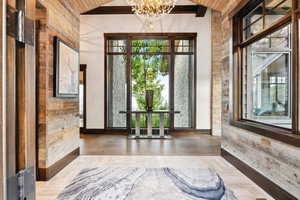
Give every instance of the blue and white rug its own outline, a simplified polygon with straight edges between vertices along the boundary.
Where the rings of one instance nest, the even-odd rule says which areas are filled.
[[[223,181],[217,173],[210,169],[184,169],[162,168],[92,168],[81,171],[71,184],[65,188],[63,192],[58,196],[58,200],[237,200],[233,192],[226,187]]]

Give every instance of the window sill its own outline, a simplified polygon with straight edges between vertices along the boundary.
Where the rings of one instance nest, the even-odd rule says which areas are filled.
[[[243,129],[250,131],[259,135],[263,136],[282,142],[296,147],[300,147],[300,135],[293,134],[291,130],[285,129],[283,128],[270,126],[258,123],[245,120],[239,120],[241,121],[234,120],[230,120],[230,125]]]

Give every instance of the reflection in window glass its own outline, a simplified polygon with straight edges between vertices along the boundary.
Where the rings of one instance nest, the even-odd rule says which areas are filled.
[[[132,93],[132,110],[146,110],[145,90],[154,90],[153,105],[153,110],[169,110],[169,61],[169,56],[157,54],[158,55],[144,55],[136,54],[131,56],[131,61]],[[152,116],[153,126],[154,128],[158,128],[160,124],[160,120],[159,115],[156,114]],[[141,127],[145,128],[147,123],[145,115],[141,115]],[[169,127],[169,116],[165,115],[165,127]],[[132,119],[132,127],[135,127],[135,119]]]
[[[265,24],[267,25],[271,24],[287,14],[291,9],[292,7],[292,0],[279,1],[277,0],[265,0]]]
[[[254,35],[265,28],[269,25],[275,22],[289,13],[291,9],[292,5],[292,0],[265,0],[264,2],[260,4],[251,12],[243,18],[244,35],[244,39],[246,39]]]
[[[175,120],[174,122],[175,126],[175,127],[190,128],[192,127],[192,111],[191,109],[192,103],[190,103],[193,97],[192,95],[193,81],[193,73],[194,65],[193,56],[189,55],[176,55],[175,59],[174,74],[174,102],[175,110],[180,112],[181,113],[174,116]]]
[[[250,37],[257,33],[258,32],[263,29],[263,4],[260,5],[246,16],[243,20],[244,28],[244,33],[245,39]]]
[[[108,48],[108,52],[113,53],[122,53],[127,52],[127,41],[125,40],[108,40],[107,42]]]
[[[193,41],[191,40],[175,40],[175,52],[193,52]]]
[[[122,128],[126,127],[126,115],[120,113],[120,111],[127,111],[127,98],[126,79],[127,59],[125,55],[107,55],[107,66],[109,70],[107,81],[108,93],[108,128]]]
[[[169,41],[167,40],[133,40],[132,43],[132,52],[137,53],[146,53],[146,52],[150,53],[169,52]]]
[[[286,128],[291,128],[291,100],[290,93],[291,89],[290,82],[291,84],[290,76],[291,56],[290,33],[290,26],[287,26],[272,34],[250,45],[244,49],[244,54],[245,56],[244,61],[245,63],[243,71],[243,118]]]
[[[157,37],[149,37],[149,39],[143,39],[139,36],[125,40],[109,40],[106,60],[107,76],[107,116],[106,116],[108,128],[124,128],[130,125],[131,129],[136,127],[136,120],[135,116],[130,118],[124,114],[120,114],[120,111],[125,111],[128,109],[135,111],[139,110],[146,111],[146,107],[145,90],[153,90],[154,94],[153,99],[153,110],[173,110],[180,111],[180,115],[166,114],[164,118],[164,124],[166,128],[171,126],[177,128],[192,128],[194,120],[193,118],[194,96],[194,51],[194,38],[189,36],[185,37],[167,38],[165,36]],[[160,125],[160,116],[154,113],[152,117],[153,128],[158,128]],[[141,128],[146,128],[147,122],[146,114],[140,115]]]
[[[79,88],[79,111],[80,123],[80,127],[84,127],[84,85],[81,81],[80,83]]]

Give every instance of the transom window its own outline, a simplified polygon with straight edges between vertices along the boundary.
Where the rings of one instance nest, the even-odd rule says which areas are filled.
[[[279,20],[290,12],[292,7],[292,0],[267,0],[263,1],[258,1],[256,2],[261,2],[248,14],[244,17],[243,18],[243,24],[244,38],[246,39],[254,35],[273,23]]]

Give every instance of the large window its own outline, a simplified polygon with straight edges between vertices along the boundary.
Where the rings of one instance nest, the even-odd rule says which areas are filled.
[[[187,33],[179,34],[171,33],[173,34],[152,34],[148,35],[142,34],[106,34],[106,85],[107,104],[106,119],[107,128],[122,128],[135,127],[135,119],[128,115],[120,114],[120,111],[131,110],[146,110],[145,92],[148,88],[154,91],[154,95],[153,110],[175,110],[181,113],[177,115],[165,116],[165,127],[190,129],[195,127],[194,111],[195,109],[195,77],[195,58],[194,60],[196,34],[191,34]],[[159,127],[159,115],[153,115],[153,128]],[[141,117],[141,127],[146,127],[147,119],[145,115]]]
[[[290,74],[291,70],[291,63],[290,26],[288,25],[273,33],[245,47],[244,52],[245,61],[243,67],[243,75],[242,79],[243,85],[243,110],[243,118],[277,126],[288,128],[292,128],[291,113],[291,78]]]
[[[300,2],[296,0],[251,0],[233,19],[234,46],[233,53],[234,62],[233,75],[233,98],[231,123],[236,126],[262,134],[274,138],[279,138],[285,141],[290,140],[278,135],[283,133],[286,137],[291,133],[299,133],[298,101],[299,75],[298,76],[299,56],[298,46],[299,34],[299,28],[295,17],[300,11],[297,7]]]

